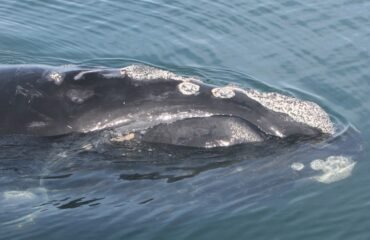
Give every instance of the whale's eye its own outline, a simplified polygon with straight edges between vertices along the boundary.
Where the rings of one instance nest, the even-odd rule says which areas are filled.
[[[93,96],[94,96],[94,91],[92,90],[85,90],[75,89],[71,89],[66,92],[66,96],[70,101],[74,103],[81,104],[85,102],[85,101],[89,99]]]

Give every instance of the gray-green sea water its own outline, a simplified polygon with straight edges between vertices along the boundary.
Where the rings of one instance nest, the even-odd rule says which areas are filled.
[[[60,65],[69,64],[89,66],[120,67],[135,63],[143,63],[169,70],[178,74],[195,76],[207,82],[218,85],[231,84],[263,91],[275,91],[318,103],[329,113],[337,128],[336,135],[324,141],[299,143],[291,145],[279,144],[271,146],[240,146],[218,149],[187,149],[156,145],[136,147],[98,144],[100,135],[74,136],[49,139],[5,136],[0,138],[0,239],[295,239],[352,239],[370,239],[370,170],[369,155],[370,129],[370,1],[352,0],[305,1],[301,0],[261,1],[257,0],[205,1],[154,0],[136,1],[103,0],[43,1],[19,0],[1,0],[0,5],[0,64],[37,64]]]

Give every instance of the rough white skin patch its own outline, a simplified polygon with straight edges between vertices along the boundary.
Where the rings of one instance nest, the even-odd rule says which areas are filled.
[[[174,80],[179,81],[184,81],[189,80],[201,82],[199,79],[197,79],[190,77],[186,77],[177,75],[174,73],[164,70],[145,65],[135,64],[136,65],[131,65],[120,69],[120,73],[122,76],[126,76],[132,79],[137,80],[144,81],[156,79]]]
[[[49,80],[54,82],[57,85],[61,85],[61,84],[63,81],[63,75],[61,73],[57,72],[51,72],[49,75]]]
[[[309,101],[305,101],[292,97],[280,94],[274,92],[264,93],[259,92],[255,90],[251,89],[244,90],[244,89],[235,88],[235,89],[243,92],[249,97],[257,101],[265,107],[272,110],[276,112],[284,113],[291,117],[295,121],[300,122],[319,129],[324,133],[330,134],[334,134],[335,129],[328,115],[320,106],[315,103]]]
[[[296,171],[300,171],[304,169],[305,166],[303,166],[305,165],[299,162],[296,162],[291,164],[291,168]]]
[[[197,95],[199,93],[200,87],[200,86],[190,82],[185,82],[187,81],[180,83],[178,86],[179,91],[183,94],[186,95]]]
[[[235,96],[235,93],[233,89],[229,87],[224,87],[220,88],[213,88],[212,91],[213,96],[217,98],[222,98],[227,99],[231,98]]]
[[[340,156],[331,156],[324,160],[319,159],[313,160],[310,164],[311,168],[316,171],[321,171],[323,174],[315,176],[312,178],[323,183],[331,183],[339,181],[351,176],[353,168],[357,164],[350,157]]]
[[[120,69],[120,73],[133,79],[140,80],[149,80],[161,78],[164,79],[174,79],[178,77],[177,75],[171,72],[163,70],[148,66],[144,65],[131,65]]]

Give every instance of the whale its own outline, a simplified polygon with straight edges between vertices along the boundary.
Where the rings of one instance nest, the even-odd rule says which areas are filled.
[[[25,65],[0,65],[0,135],[26,135],[46,137],[59,136],[76,133],[87,133],[108,130],[114,131],[112,142],[120,142],[132,140],[155,143],[208,148],[248,143],[264,142],[271,139],[278,140],[287,139],[316,138],[333,134],[335,130],[329,115],[318,104],[275,92],[264,92],[232,85],[221,86],[205,83],[196,77],[190,76],[181,76],[169,71],[141,64],[136,64],[118,68],[73,66]]]

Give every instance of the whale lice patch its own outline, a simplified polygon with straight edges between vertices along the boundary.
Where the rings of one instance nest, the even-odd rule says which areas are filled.
[[[183,82],[178,85],[178,87],[179,91],[184,95],[197,95],[199,93],[200,87],[200,86],[190,82]]]
[[[55,83],[55,84],[59,86],[60,85],[62,84],[63,80],[63,75],[61,73],[57,72],[51,72],[48,77],[49,81],[51,81]]]
[[[356,163],[351,158],[343,156],[331,156],[324,160],[319,159],[313,160],[310,164],[311,168],[316,171],[321,171],[323,174],[315,176],[312,178],[323,183],[331,183],[339,181],[351,176],[354,167]]]
[[[221,98],[226,99],[231,98],[235,96],[235,92],[231,88],[227,87],[224,87],[220,88],[213,88],[212,91],[213,96],[217,98]]]

